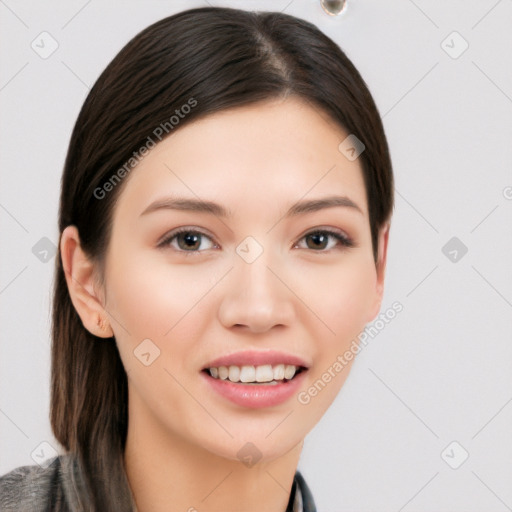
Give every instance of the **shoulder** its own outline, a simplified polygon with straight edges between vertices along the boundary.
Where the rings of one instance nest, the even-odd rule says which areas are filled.
[[[54,496],[58,490],[58,483],[59,471],[63,456],[61,455],[48,460],[44,466],[34,465],[20,466],[1,476],[0,477],[0,511],[5,512],[28,510],[36,512],[48,509],[48,504],[54,501]]]

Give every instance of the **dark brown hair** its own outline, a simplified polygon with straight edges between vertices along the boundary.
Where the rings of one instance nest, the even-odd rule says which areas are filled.
[[[63,172],[59,216],[60,234],[69,225],[77,226],[83,250],[101,269],[109,240],[113,210],[126,178],[113,186],[105,186],[116,172],[145,144],[158,126],[169,124],[169,118],[192,98],[196,103],[169,133],[201,117],[226,109],[290,95],[301,97],[364,143],[366,149],[360,156],[366,189],[374,255],[376,259],[379,229],[389,220],[393,207],[393,181],[391,161],[381,119],[368,88],[353,64],[335,43],[309,22],[279,12],[253,12],[227,8],[208,7],[187,10],[161,20],[146,28],[126,44],[101,74],[83,104],[72,133]],[[105,340],[95,337],[83,325],[71,302],[59,253],[56,262],[52,322],[51,425],[56,438],[68,452],[77,457],[83,480],[82,499],[90,511],[130,510],[130,492],[122,463],[127,431],[127,379],[114,338]],[[98,189],[109,191],[98,199]]]

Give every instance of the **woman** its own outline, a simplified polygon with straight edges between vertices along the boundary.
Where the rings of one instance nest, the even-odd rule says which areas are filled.
[[[304,438],[330,406],[347,377],[353,358],[339,362],[364,327],[378,314],[382,298],[389,226],[393,205],[393,181],[391,163],[381,119],[363,79],[339,47],[309,22],[282,13],[250,12],[227,8],[201,8],[184,11],[155,23],[134,37],[104,70],[85,101],[72,134],[63,175],[59,218],[60,252],[56,264],[53,315],[51,426],[65,452],[45,467],[23,466],[0,478],[1,510],[118,511],[316,511],[312,495],[297,467]]]

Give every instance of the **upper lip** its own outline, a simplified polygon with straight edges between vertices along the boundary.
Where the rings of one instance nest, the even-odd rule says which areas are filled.
[[[310,366],[302,359],[294,355],[278,351],[253,351],[243,351],[234,353],[214,359],[205,366],[204,369],[223,366],[229,367],[230,365],[239,366],[254,366],[269,365],[286,364],[307,368]]]

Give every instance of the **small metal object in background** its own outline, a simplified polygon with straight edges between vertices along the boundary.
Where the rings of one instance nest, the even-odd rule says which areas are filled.
[[[325,12],[330,15],[338,15],[342,13],[346,8],[347,0],[320,0],[321,5]]]

